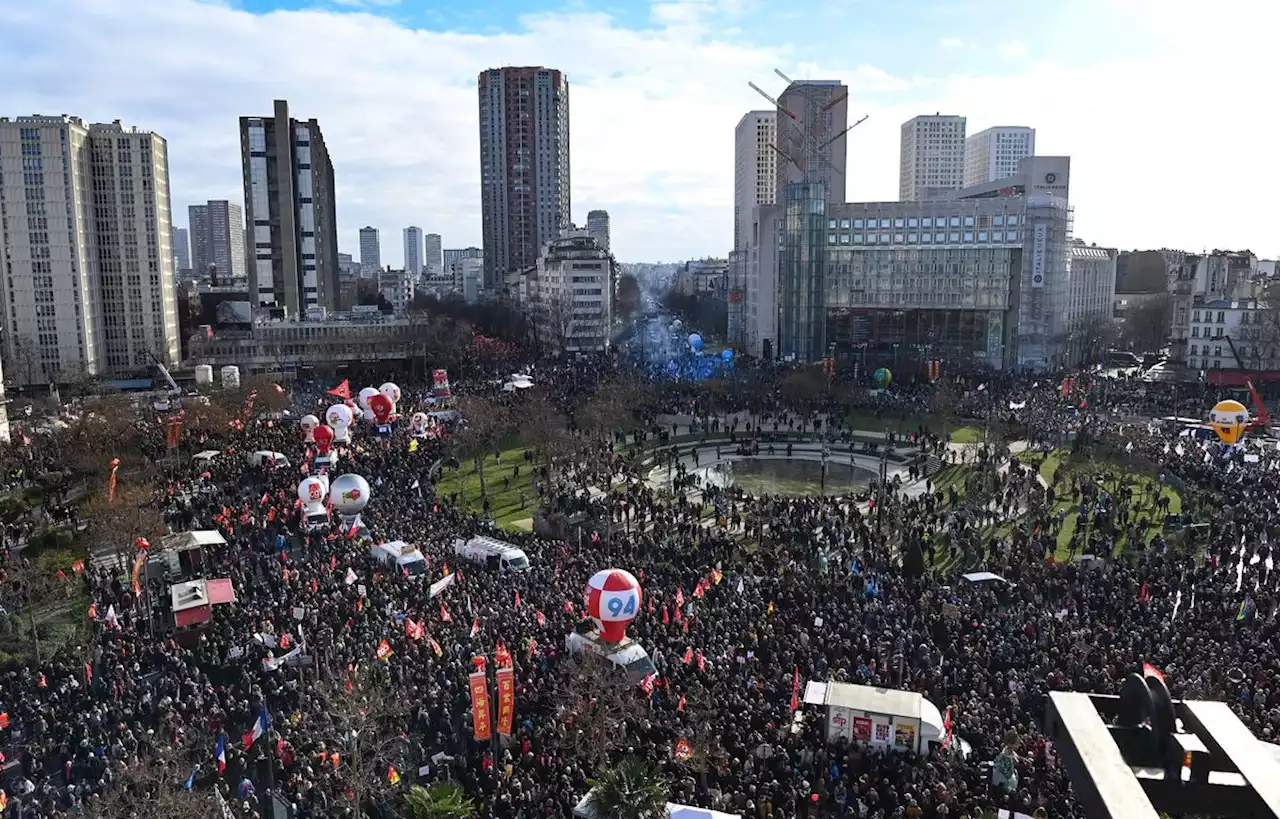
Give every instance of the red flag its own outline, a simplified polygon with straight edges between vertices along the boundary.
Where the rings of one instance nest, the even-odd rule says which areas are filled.
[[[648,695],[652,695],[654,688],[653,677],[651,672],[647,672],[640,685],[641,689]]]
[[[674,615],[676,622],[681,622],[683,618],[682,617],[681,608],[677,607]]]
[[[664,605],[662,613],[662,621],[664,625],[669,623],[669,616],[667,608]]]
[[[686,665],[690,664],[693,660],[694,656],[694,650],[690,645],[687,649],[683,657],[683,661]]]
[[[383,638],[377,647],[376,652],[377,659],[386,660],[392,655],[393,651],[387,640]]]
[[[684,598],[682,588],[678,588],[675,597],[676,607],[682,607],[684,603]]]
[[[86,684],[91,684],[93,676],[92,664],[87,662],[84,665],[85,678]]]
[[[338,386],[327,391],[327,394],[347,400],[351,400],[351,392],[349,382],[349,380],[344,379]]]
[[[677,711],[681,712],[684,710],[686,702],[686,696],[682,693],[679,700],[677,707]]]
[[[1141,585],[1138,596],[1138,603],[1143,604],[1149,602],[1150,598],[1148,587],[1145,581]]]
[[[289,637],[287,633],[283,633],[279,642],[279,647],[283,650],[288,650],[290,645]]]
[[[699,648],[696,653],[696,657],[698,669],[701,671],[705,670],[705,661],[703,651]]]
[[[704,591],[703,585],[703,581],[700,580],[693,591],[693,595],[695,598],[699,598],[703,597]]]
[[[686,760],[692,757],[693,751],[689,742],[685,738],[680,738],[676,743],[674,751],[674,757],[678,760]]]
[[[406,635],[414,640],[421,640],[425,633],[424,627],[410,618],[406,618],[405,625]]]
[[[479,628],[478,622],[478,618],[473,618],[473,624],[470,631],[470,637],[474,638],[478,632]]]
[[[1144,662],[1143,667],[1143,677],[1155,677],[1159,679],[1163,682],[1165,679],[1162,672],[1151,664]]]
[[[440,615],[441,619],[445,622],[451,622],[452,619],[443,602],[440,606]]]
[[[546,619],[544,615],[539,611],[535,611],[535,617],[537,622],[540,627],[545,626]]]
[[[331,555],[329,563],[330,570],[336,570],[336,566],[337,562],[336,559],[336,555]]]
[[[565,601],[564,608],[564,612],[572,614],[574,610],[573,604],[569,601]]]
[[[798,665],[794,668],[793,686],[793,690],[790,707],[790,711],[793,713],[799,708],[800,702],[799,697],[800,685]]]

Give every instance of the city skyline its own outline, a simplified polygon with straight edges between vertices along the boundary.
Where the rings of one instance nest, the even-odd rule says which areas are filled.
[[[125,120],[166,135],[170,149],[175,210],[210,199],[234,198],[240,171],[235,120],[280,98],[323,123],[337,178],[339,241],[343,251],[355,250],[358,227],[421,225],[455,248],[481,244],[476,73],[490,67],[539,64],[562,69],[572,86],[573,221],[581,223],[590,208],[610,211],[614,252],[622,261],[674,260],[724,254],[733,246],[733,130],[745,112],[762,107],[748,80],[777,95],[784,87],[773,68],[796,78],[830,78],[850,85],[849,120],[871,114],[849,137],[848,201],[891,201],[896,198],[900,125],[914,116],[939,110],[967,117],[970,133],[1012,122],[1036,127],[1038,153],[1073,157],[1077,234],[1121,248],[1249,248],[1267,258],[1280,252],[1264,197],[1280,180],[1277,164],[1258,162],[1276,118],[1238,78],[1262,75],[1266,67],[1262,33],[1280,17],[1280,8],[1251,0],[1218,10],[1212,19],[1145,0],[1082,0],[1068,8],[1010,7],[977,0],[848,11],[806,2],[775,12],[734,3],[664,3],[607,14],[580,3],[572,12],[534,5],[520,17],[505,6],[480,4],[469,18],[448,7],[429,13],[421,1],[326,4],[300,11],[251,0],[240,7],[183,0],[122,4],[53,0],[26,9],[0,9],[0,64],[11,79],[7,114],[72,112],[92,121]],[[350,43],[334,55],[262,44],[312,42],[318,38]],[[227,59],[195,69],[180,56],[213,42]],[[87,78],[52,59],[65,48],[101,67]],[[1188,38],[1206,44],[1204,57],[1189,65],[1177,55]],[[847,34],[812,43],[814,15]],[[1249,128],[1227,128],[1243,111]],[[1141,191],[1143,205],[1135,208],[1126,194]],[[398,241],[386,263],[402,263]]]

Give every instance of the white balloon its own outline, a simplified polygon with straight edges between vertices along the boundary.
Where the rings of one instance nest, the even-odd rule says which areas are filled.
[[[424,430],[428,427],[429,418],[426,413],[418,412],[412,415],[410,421],[412,429],[419,432]]]
[[[365,407],[363,415],[364,419],[366,422],[371,424],[376,423],[376,416],[374,412],[371,408]]]
[[[316,476],[305,478],[298,486],[297,491],[298,498],[304,503],[310,503],[322,501],[327,493],[328,488],[323,480]]]
[[[386,382],[381,385],[378,391],[382,394],[391,399],[394,404],[399,405],[402,393],[400,388],[394,382]]]
[[[348,515],[355,515],[365,508],[370,498],[370,487],[366,479],[359,475],[348,473],[335,478],[330,486],[331,500],[333,507],[339,514]]]
[[[304,441],[309,443],[314,442],[314,431],[320,424],[319,419],[314,415],[309,414],[303,416],[300,420],[300,427],[303,433]]]
[[[374,395],[378,394],[379,390],[371,386],[361,389],[357,397],[357,401],[361,409],[366,410],[368,409],[368,399]]]
[[[352,409],[344,404],[335,404],[326,411],[326,419],[329,425],[336,429],[340,426],[349,426],[353,419]]]

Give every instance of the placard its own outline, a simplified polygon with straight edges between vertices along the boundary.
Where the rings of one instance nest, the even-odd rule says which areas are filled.
[[[872,719],[864,717],[854,717],[853,722],[853,738],[860,742],[870,742],[872,737]]]
[[[498,703],[497,730],[498,734],[511,737],[514,715],[514,672],[512,668],[507,667],[498,669],[495,674],[499,699]]]
[[[487,674],[483,671],[477,671],[469,675],[469,683],[472,705],[474,738],[482,742],[491,738],[491,719],[487,685]]]

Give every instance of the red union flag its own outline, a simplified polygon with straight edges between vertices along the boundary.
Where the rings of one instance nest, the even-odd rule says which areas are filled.
[[[498,696],[497,725],[497,733],[506,736],[511,736],[514,716],[514,672],[511,667],[497,669],[496,677]]]
[[[491,739],[491,730],[490,707],[488,697],[487,676],[485,671],[476,671],[469,675],[469,685],[472,704],[474,737],[478,741],[485,741]]]

